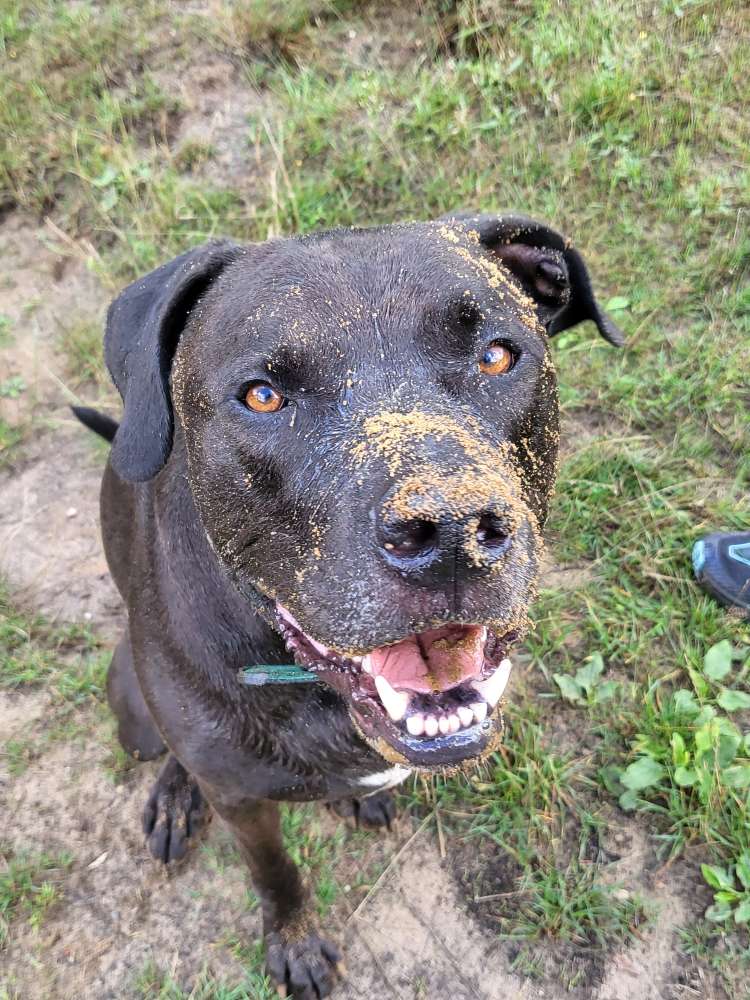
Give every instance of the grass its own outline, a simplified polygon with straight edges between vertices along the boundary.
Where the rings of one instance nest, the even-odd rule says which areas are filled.
[[[686,954],[697,957],[706,967],[712,969],[717,975],[728,996],[741,995],[741,976],[747,977],[750,966],[750,948],[747,941],[742,941],[736,936],[728,936],[720,929],[708,922],[700,922],[695,926],[685,929],[682,933],[682,944]]]
[[[147,74],[138,73],[137,67],[150,48],[149,31],[157,25],[158,6],[153,3],[134,5],[108,4],[100,11],[91,3],[76,4],[48,2],[24,3],[11,0],[3,4],[0,25],[0,51],[6,68],[0,81],[0,121],[7,140],[0,153],[0,202],[16,203],[36,211],[48,209],[56,203],[79,164],[102,155],[101,146],[108,134],[154,128],[171,106]],[[68,208],[73,213],[77,207],[74,194]]]
[[[628,811],[641,809],[662,818],[659,835],[664,849],[673,857],[698,839],[731,858],[744,852],[750,842],[746,823],[748,791],[750,784],[750,749],[741,725],[750,705],[745,680],[750,664],[750,659],[730,678],[731,666],[725,677],[731,688],[708,679],[704,670],[687,669],[691,684],[682,688],[660,678],[653,681],[639,705],[624,701],[615,731],[629,748],[627,767],[618,767],[622,749],[611,730],[600,726],[605,756],[614,762],[603,769],[602,776],[610,791],[619,794],[619,806]]]
[[[13,424],[0,416],[0,469],[10,464],[12,456],[14,456],[16,448],[23,439],[24,434],[23,427]]]
[[[111,392],[112,386],[104,364],[102,333],[102,323],[80,320],[73,323],[64,330],[60,339],[60,347],[65,357],[67,372],[74,389],[85,383],[93,384],[102,392]]]
[[[449,840],[469,896],[513,895],[477,904],[503,935],[524,938],[516,962],[530,976],[540,967],[535,942],[541,938],[602,950],[637,932],[650,907],[609,882],[608,864],[596,845],[611,809],[647,833],[655,861],[689,864],[700,899],[721,891],[705,880],[701,864],[735,873],[749,847],[747,830],[750,626],[703,595],[691,578],[690,547],[708,530],[750,528],[750,398],[748,394],[750,135],[750,10],[732,0],[640,3],[473,0],[425,0],[396,30],[376,4],[251,0],[226,4],[216,19],[197,14],[175,20],[172,41],[161,36],[161,4],[55,4],[48,1],[2,6],[0,48],[6,57],[0,87],[0,125],[11,140],[0,151],[0,203],[49,214],[69,238],[96,250],[92,264],[113,289],[187,246],[219,233],[247,240],[329,226],[432,217],[455,207],[518,208],[569,231],[591,263],[596,288],[627,335],[627,348],[617,353],[583,327],[555,340],[567,440],[548,532],[553,561],[584,569],[570,589],[541,589],[505,747],[476,780],[441,779],[408,799]],[[177,61],[224,51],[262,100],[250,100],[247,132],[235,140],[248,154],[253,183],[236,190],[213,182],[211,145],[174,143],[177,104],[157,79],[160,45]],[[6,609],[0,633],[4,685],[48,684],[63,702],[100,695],[102,667],[84,641],[84,667],[63,683],[58,657],[67,639]],[[740,997],[749,940],[742,922],[698,918],[684,937],[683,947]],[[284,821],[294,849],[318,874],[322,909],[340,900],[330,854],[315,837],[309,844],[290,812]],[[68,329],[62,343],[73,372],[103,386],[95,330]],[[183,996],[164,974],[152,971],[148,996]],[[368,58],[348,43],[391,31],[387,44]],[[0,460],[14,449],[21,432],[0,421]],[[21,766],[30,749],[22,743],[11,751]],[[14,334],[0,319],[0,339]]]
[[[263,971],[263,950],[257,946],[250,948],[238,946],[234,955],[246,969],[241,981],[228,984],[225,979],[217,979],[207,970],[203,971],[189,990],[185,991],[174,978],[152,961],[145,966],[136,977],[134,984],[135,995],[144,1000],[277,1000],[277,991]]]
[[[11,776],[16,777],[55,744],[82,738],[90,734],[91,718],[86,709],[103,706],[106,674],[110,653],[102,650],[89,629],[72,625],[54,626],[39,615],[32,615],[11,606],[6,587],[0,586],[0,690],[23,692],[44,690],[48,694],[49,702],[39,723],[0,742],[0,757],[4,758]]]
[[[6,586],[0,586],[0,688],[12,689],[42,686],[52,692],[58,700],[78,704],[92,697],[101,698],[103,694],[106,669],[106,654],[101,652],[99,643],[89,628],[76,625],[55,626],[40,615],[27,613],[12,606]]]
[[[16,919],[25,919],[32,927],[37,928],[41,925],[49,908],[61,898],[59,884],[72,860],[69,855],[60,855],[16,853],[4,845],[0,845],[0,951],[6,946],[9,937],[11,922]]]
[[[13,342],[13,325],[8,315],[0,314],[0,349],[10,346]]]
[[[435,779],[428,785],[426,797],[420,788],[412,804],[418,812],[430,807],[444,837],[449,837],[458,874],[481,919],[506,939],[555,942],[596,949],[610,947],[617,941],[629,939],[646,918],[646,905],[640,897],[601,880],[598,863],[600,819],[589,811],[587,767],[570,751],[556,753],[548,747],[537,709],[527,705],[521,714],[512,713],[502,750],[476,773],[468,778]]]

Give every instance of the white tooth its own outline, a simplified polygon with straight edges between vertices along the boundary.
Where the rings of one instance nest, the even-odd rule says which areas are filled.
[[[407,691],[395,691],[384,676],[379,675],[374,678],[377,691],[381,701],[392,720],[396,722],[401,720],[404,716],[409,703],[410,697]]]
[[[473,703],[470,705],[477,723],[482,723],[485,719],[487,715],[487,705],[485,702]]]
[[[363,670],[368,673],[372,673],[372,666],[371,657],[369,653],[361,659],[361,665]]]
[[[434,737],[437,733],[439,728],[437,720],[434,716],[426,716],[424,724],[424,729],[427,736]]]
[[[461,726],[468,727],[472,725],[474,720],[474,714],[471,708],[466,706],[462,706],[457,709],[458,716]]]
[[[461,724],[459,718],[456,714],[451,714],[448,718],[449,728],[449,732],[452,734],[456,733],[461,729]]]
[[[504,691],[508,681],[512,667],[511,661],[506,658],[500,664],[489,678],[483,681],[472,681],[472,687],[493,707],[498,703]]]
[[[438,721],[438,725],[440,733],[446,736],[450,730],[450,724],[448,718],[442,715]]]
[[[420,713],[416,713],[416,714],[409,716],[406,721],[406,726],[409,733],[414,736],[420,736],[424,732],[425,724],[424,716]]]

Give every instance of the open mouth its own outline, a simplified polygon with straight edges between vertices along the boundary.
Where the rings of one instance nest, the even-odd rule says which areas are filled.
[[[316,673],[347,699],[358,726],[369,739],[384,739],[400,756],[415,765],[454,764],[483,753],[501,722],[493,717],[510,675],[511,663],[505,654],[518,633],[508,632],[501,636],[482,624],[448,624],[411,635],[391,645],[381,646],[361,656],[345,656],[323,645],[305,633],[294,617],[279,604],[275,605],[278,625],[287,647],[299,665]]]

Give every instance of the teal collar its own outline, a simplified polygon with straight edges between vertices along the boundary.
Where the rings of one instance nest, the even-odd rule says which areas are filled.
[[[262,664],[247,666],[238,670],[238,676],[242,683],[252,686],[261,686],[271,684],[312,683],[318,682],[318,678],[314,673],[294,664]]]

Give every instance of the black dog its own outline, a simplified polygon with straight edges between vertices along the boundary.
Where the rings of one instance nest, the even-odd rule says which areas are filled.
[[[339,953],[317,935],[298,875],[280,840],[277,800],[326,800],[376,826],[394,815],[387,789],[415,768],[436,768],[474,761],[497,746],[501,725],[498,707],[510,667],[506,652],[524,633],[541,547],[540,533],[555,475],[559,405],[547,337],[589,318],[612,344],[622,337],[597,306],[582,258],[559,234],[524,217],[477,216],[365,230],[343,230],[243,247],[214,242],[183,255],[127,288],[109,309],[105,343],[107,364],[125,404],[120,427],[91,411],[78,411],[82,421],[113,441],[102,489],[102,527],[107,560],[128,609],[129,625],[113,657],[107,687],[123,747],[143,760],[170,753],[146,807],[144,821],[151,853],[166,862],[181,857],[209,802],[234,832],[262,904],[269,971],[300,1000],[329,994]],[[320,683],[247,686],[238,672],[249,664],[285,664],[291,653]]]

